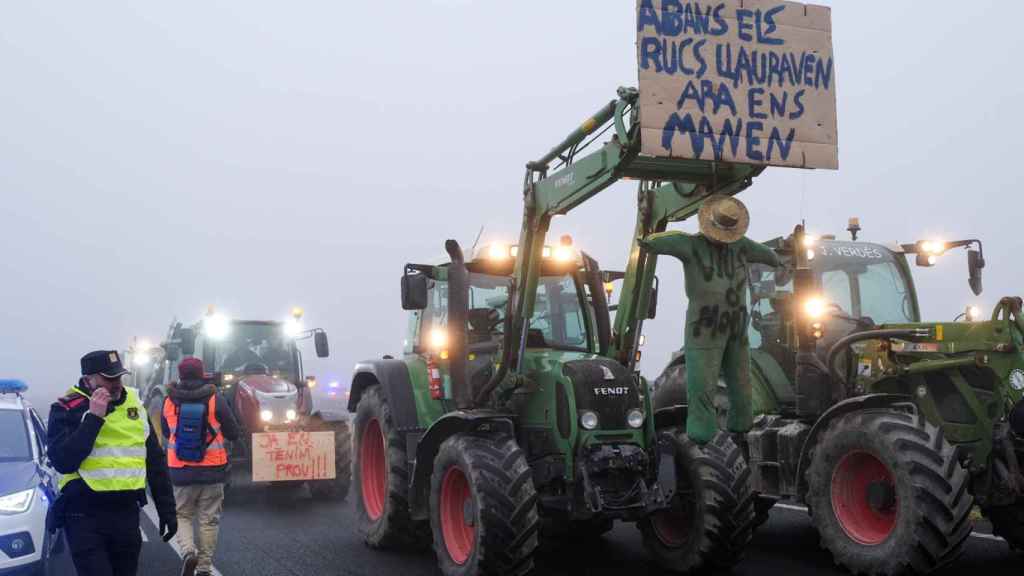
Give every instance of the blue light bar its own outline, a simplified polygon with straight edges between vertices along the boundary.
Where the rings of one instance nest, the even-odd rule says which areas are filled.
[[[15,379],[0,379],[0,394],[17,393],[21,393],[28,390],[28,386],[24,381]]]

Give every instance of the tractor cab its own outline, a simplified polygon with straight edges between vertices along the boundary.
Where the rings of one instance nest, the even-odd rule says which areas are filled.
[[[529,353],[583,355],[596,354],[599,345],[596,326],[599,313],[607,326],[608,310],[602,298],[597,304],[591,296],[604,285],[593,280],[598,265],[590,257],[568,244],[544,247],[535,306],[524,346]],[[517,245],[491,244],[477,248],[466,262],[468,291],[466,326],[466,349],[468,353],[468,377],[471,389],[477,390],[493,376],[504,337],[515,261],[518,254]],[[433,399],[442,401],[437,408],[454,399],[447,376],[449,305],[448,265],[427,265],[409,264],[403,279],[403,307],[411,308],[404,351],[406,355],[418,356],[432,366],[436,365],[445,382],[431,387]]]
[[[782,367],[795,367],[799,322],[808,314],[815,316],[817,331],[815,353],[823,363],[831,346],[841,338],[883,324],[904,324],[920,322],[920,312],[912,275],[904,253],[881,244],[839,241],[831,239],[808,240],[805,258],[813,281],[809,283],[810,290],[801,291],[796,288],[794,251],[786,249],[781,241],[768,242],[780,252],[784,266],[777,269],[759,264],[751,265],[749,299],[750,321],[748,332],[751,349],[756,351],[755,356],[764,361],[764,355],[770,356]]]

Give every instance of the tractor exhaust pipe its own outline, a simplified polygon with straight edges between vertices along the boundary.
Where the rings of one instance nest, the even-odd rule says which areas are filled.
[[[452,392],[457,407],[461,410],[472,408],[472,396],[467,375],[467,338],[466,331],[468,312],[468,301],[469,279],[462,249],[456,240],[450,239],[444,244],[451,261],[448,270],[448,323],[447,327],[448,337],[449,368]]]

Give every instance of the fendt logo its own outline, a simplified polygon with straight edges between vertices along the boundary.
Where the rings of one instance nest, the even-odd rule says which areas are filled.
[[[629,387],[623,386],[619,387],[598,387],[594,388],[594,394],[597,396],[626,396],[629,392]]]

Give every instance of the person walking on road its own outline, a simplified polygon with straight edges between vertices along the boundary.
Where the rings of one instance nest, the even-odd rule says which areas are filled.
[[[103,350],[88,353],[80,359],[82,379],[51,407],[48,428],[48,456],[53,466],[62,476],[59,481],[61,493],[52,510],[53,528],[64,528],[73,562],[79,576],[136,576],[141,551],[140,510],[147,502],[146,489],[147,483],[159,517],[159,534],[167,542],[177,531],[174,497],[165,460],[157,437],[152,431],[136,390],[122,386],[121,377],[130,372],[124,368],[118,352]]]
[[[239,428],[229,406],[206,374],[201,359],[190,357],[182,360],[178,367],[179,381],[169,385],[169,394],[164,403],[161,422],[163,434],[167,441],[167,459],[177,504],[177,515],[180,529],[177,540],[183,554],[182,576],[212,575],[212,562],[217,543],[220,519],[223,507],[225,485],[229,479],[230,469],[225,441],[236,441],[239,435]],[[194,536],[193,523],[198,519],[198,540]]]

